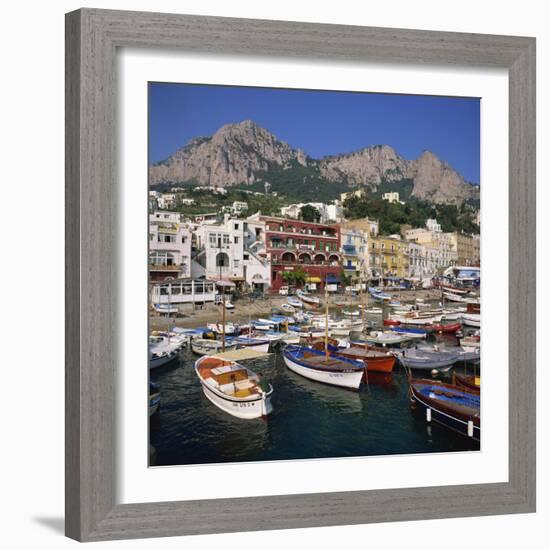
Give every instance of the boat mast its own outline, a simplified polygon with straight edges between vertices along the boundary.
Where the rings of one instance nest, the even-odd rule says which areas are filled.
[[[167,316],[168,330],[168,344],[170,344],[170,318],[171,304],[172,286],[172,282],[169,282],[168,304],[168,312]]]
[[[328,296],[327,277],[325,277],[325,286],[324,290],[325,300],[325,344],[325,357],[329,358],[328,357],[328,326],[329,320],[328,315],[329,309],[328,300]]]
[[[222,290],[222,353],[225,352],[225,287],[222,283],[222,240],[221,235],[218,239],[218,244],[219,252],[218,256],[219,260],[219,279]]]

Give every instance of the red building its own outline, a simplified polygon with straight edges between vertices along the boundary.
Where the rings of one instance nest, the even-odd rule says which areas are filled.
[[[277,217],[262,216],[260,219],[266,224],[266,249],[271,258],[272,279],[271,284],[272,290],[277,290],[282,286],[286,284],[282,277],[283,272],[301,269],[307,274],[306,283],[315,284],[317,288],[324,288],[325,281],[329,284],[339,284],[341,271],[340,240],[340,227],[336,225],[331,225]]]

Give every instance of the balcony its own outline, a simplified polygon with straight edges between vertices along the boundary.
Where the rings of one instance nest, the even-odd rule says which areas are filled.
[[[349,256],[357,256],[357,250],[355,245],[343,245],[342,247],[343,253],[344,255]]]
[[[181,266],[177,265],[159,264],[149,264],[149,271],[152,272],[165,272],[178,273],[180,270]]]

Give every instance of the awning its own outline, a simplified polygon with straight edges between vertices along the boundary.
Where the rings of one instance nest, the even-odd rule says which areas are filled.
[[[219,280],[215,282],[216,286],[223,287],[233,287],[236,285],[233,282],[225,280]]]
[[[240,276],[231,276],[228,278],[232,281],[244,281],[245,279],[244,277]]]
[[[329,283],[338,283],[341,281],[339,276],[329,274],[328,276],[327,274],[326,282]]]
[[[305,280],[308,283],[320,283],[322,282],[321,278],[317,277],[306,277]]]

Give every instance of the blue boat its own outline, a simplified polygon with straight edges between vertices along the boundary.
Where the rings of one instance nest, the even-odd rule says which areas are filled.
[[[283,358],[287,367],[292,371],[308,379],[327,384],[353,389],[358,389],[361,383],[365,370],[364,362],[342,357],[336,357],[332,355],[326,355],[325,352],[303,346],[287,346],[283,352]]]
[[[436,381],[411,379],[409,385],[409,396],[412,404],[415,408],[419,408],[423,411],[428,422],[436,422],[456,432],[479,441],[480,437],[480,394],[457,386]]]

